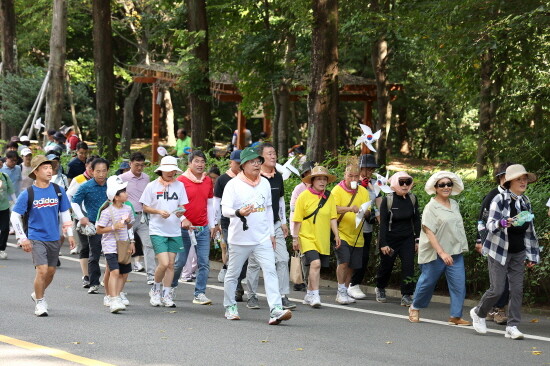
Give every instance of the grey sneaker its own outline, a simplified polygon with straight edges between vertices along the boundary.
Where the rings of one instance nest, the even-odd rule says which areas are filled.
[[[247,302],[247,308],[254,309],[260,309],[258,298],[254,295],[250,297]]]
[[[413,301],[413,299],[411,295],[403,295],[401,299],[401,306],[404,306],[408,307],[412,305]]]
[[[386,303],[387,300],[386,297],[385,289],[377,288],[375,290],[376,297],[376,301],[382,303]]]
[[[99,286],[95,285],[92,286],[91,285],[88,291],[88,294],[98,294],[99,292]]]
[[[297,305],[289,301],[288,297],[285,295],[281,297],[282,305],[284,309],[295,309]]]
[[[291,319],[292,315],[291,311],[287,309],[283,309],[282,306],[276,306],[271,310],[270,315],[270,319],[268,323],[270,325],[276,325],[280,324],[281,321]]]
[[[194,304],[207,305],[211,304],[213,302],[208,298],[206,297],[204,293],[197,294],[199,295],[194,296],[193,302]]]

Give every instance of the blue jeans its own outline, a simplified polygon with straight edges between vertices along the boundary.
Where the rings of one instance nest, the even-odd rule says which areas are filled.
[[[197,243],[195,250],[197,255],[198,271],[195,286],[195,290],[194,295],[196,296],[201,293],[205,293],[209,272],[210,233],[209,227],[204,227],[201,231],[195,230],[195,235]],[[183,251],[177,254],[174,267],[174,276],[172,284],[172,287],[177,287],[179,278],[187,260],[191,245],[191,241],[188,232],[188,230],[182,229]]]
[[[450,317],[462,317],[463,305],[466,293],[464,260],[462,254],[452,256],[454,262],[452,266],[447,266],[439,256],[433,261],[420,265],[422,273],[417,283],[414,295],[413,306],[416,310],[428,307],[432,297],[434,289],[441,275],[445,272],[450,294]]]

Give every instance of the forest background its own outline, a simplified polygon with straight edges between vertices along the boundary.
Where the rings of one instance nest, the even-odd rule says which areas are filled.
[[[129,155],[131,139],[151,137],[151,84],[134,83],[130,66],[139,65],[168,70],[181,76],[175,85],[160,83],[161,135],[169,146],[175,144],[175,129],[182,127],[191,133],[194,145],[210,151],[216,142],[227,144],[236,128],[237,106],[248,118],[247,125],[256,141],[263,124],[257,110],[267,113],[272,120],[271,137],[282,159],[292,145],[305,144],[308,156],[318,161],[339,155],[359,154],[353,147],[363,120],[364,102],[338,102],[338,90],[344,80],[357,77],[377,87],[373,113],[373,130],[382,130],[382,138],[376,143],[377,159],[383,170],[395,156],[411,159],[420,184],[429,172],[421,162],[426,159],[436,159],[449,169],[464,169],[470,179],[460,200],[470,240],[475,234],[475,214],[484,195],[493,185],[490,177],[496,164],[505,161],[519,162],[541,177],[527,192],[535,206],[536,224],[543,247],[547,245],[550,225],[544,206],[550,192],[550,122],[550,36],[550,2],[527,0],[368,0],[208,0],[169,1],[165,0],[0,0],[0,20],[2,51],[0,89],[0,127],[3,141],[19,132],[31,109],[47,73],[51,74],[43,109],[39,114],[48,129],[77,121],[84,140],[95,142],[100,152],[112,160]],[[528,298],[538,302],[550,299],[550,264],[544,262],[528,275]],[[243,98],[240,104],[217,101],[209,86],[228,79],[236,84]],[[476,294],[486,286],[485,258],[470,256],[469,289]],[[401,84],[401,90],[389,91],[389,83]],[[428,200],[417,188],[422,204]],[[295,177],[285,184],[297,184]]]

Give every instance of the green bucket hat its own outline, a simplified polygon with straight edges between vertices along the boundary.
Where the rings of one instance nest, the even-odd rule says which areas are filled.
[[[245,164],[247,162],[254,159],[258,158],[260,159],[262,164],[263,164],[264,160],[264,158],[259,155],[257,149],[257,148],[252,147],[248,147],[244,149],[243,149],[240,154],[240,164],[241,166]]]

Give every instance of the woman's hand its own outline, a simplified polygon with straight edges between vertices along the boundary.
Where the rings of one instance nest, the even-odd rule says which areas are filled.
[[[454,264],[452,256],[443,251],[440,253],[438,253],[438,254],[442,260],[443,260],[446,265],[451,266]]]
[[[293,249],[293,250],[297,251],[301,251],[301,246],[299,237],[293,237],[292,243]]]
[[[384,255],[391,255],[392,250],[389,246],[385,246],[380,248],[380,252]]]
[[[163,210],[159,210],[158,213],[159,214],[163,217],[161,218],[168,219],[166,218],[170,217],[170,213],[167,211]]]
[[[341,245],[341,238],[340,240],[339,236],[335,236],[335,249],[339,249]]]

